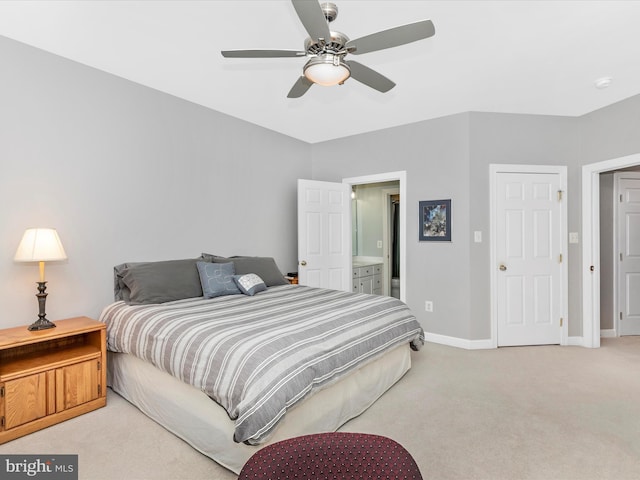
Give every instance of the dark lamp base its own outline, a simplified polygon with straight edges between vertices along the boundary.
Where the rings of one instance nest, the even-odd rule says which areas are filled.
[[[28,328],[29,331],[35,331],[48,329],[57,327],[56,326],[56,325],[45,318],[40,318],[35,322],[31,324]]]
[[[46,318],[45,305],[47,295],[46,290],[46,281],[42,281],[37,283],[38,287],[38,292],[36,295],[38,301],[39,307],[38,321],[36,321],[28,327],[28,331],[35,331],[53,328],[57,326]]]

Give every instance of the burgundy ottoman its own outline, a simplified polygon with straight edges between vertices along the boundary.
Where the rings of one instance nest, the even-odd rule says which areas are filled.
[[[342,432],[335,432],[301,436],[274,443],[263,448],[257,452],[247,461],[239,475],[238,480],[263,480],[314,479],[355,479],[372,480],[376,479],[395,480],[422,480],[421,474],[415,461],[405,448],[390,438],[369,434]]]

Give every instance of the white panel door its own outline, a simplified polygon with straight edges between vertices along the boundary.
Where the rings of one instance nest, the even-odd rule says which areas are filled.
[[[350,215],[351,203],[350,194],[351,190],[349,184],[303,180],[298,180],[298,265],[299,284],[346,291],[352,290],[351,273],[351,232]]]
[[[506,173],[498,172],[495,181],[495,243],[497,276],[496,280],[497,346],[560,344],[563,293],[561,260],[562,232],[561,184],[560,174],[551,173]]]
[[[619,257],[618,282],[619,335],[640,335],[640,178],[623,178],[618,178],[618,186],[619,198],[617,216],[617,226]]]

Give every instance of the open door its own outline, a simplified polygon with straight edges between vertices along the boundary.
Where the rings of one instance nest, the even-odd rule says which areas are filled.
[[[615,173],[616,189],[618,196],[616,219],[618,260],[617,264],[618,322],[618,335],[640,335],[640,299],[638,293],[640,289],[640,173],[636,172]]]
[[[351,232],[350,211],[351,207],[350,188],[349,184],[306,180],[299,179],[298,184],[298,276],[299,284],[345,291],[352,291],[351,278]]]

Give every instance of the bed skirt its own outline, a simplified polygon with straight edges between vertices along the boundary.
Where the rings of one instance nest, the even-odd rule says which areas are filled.
[[[264,446],[280,440],[306,434],[334,431],[349,420],[361,414],[412,367],[409,344],[397,347],[312,396],[288,411],[267,443],[256,446],[233,442],[234,424],[225,411],[203,392],[185,383],[132,355],[108,352],[108,386],[138,408],[149,417],[205,455],[237,474],[251,455]]]

